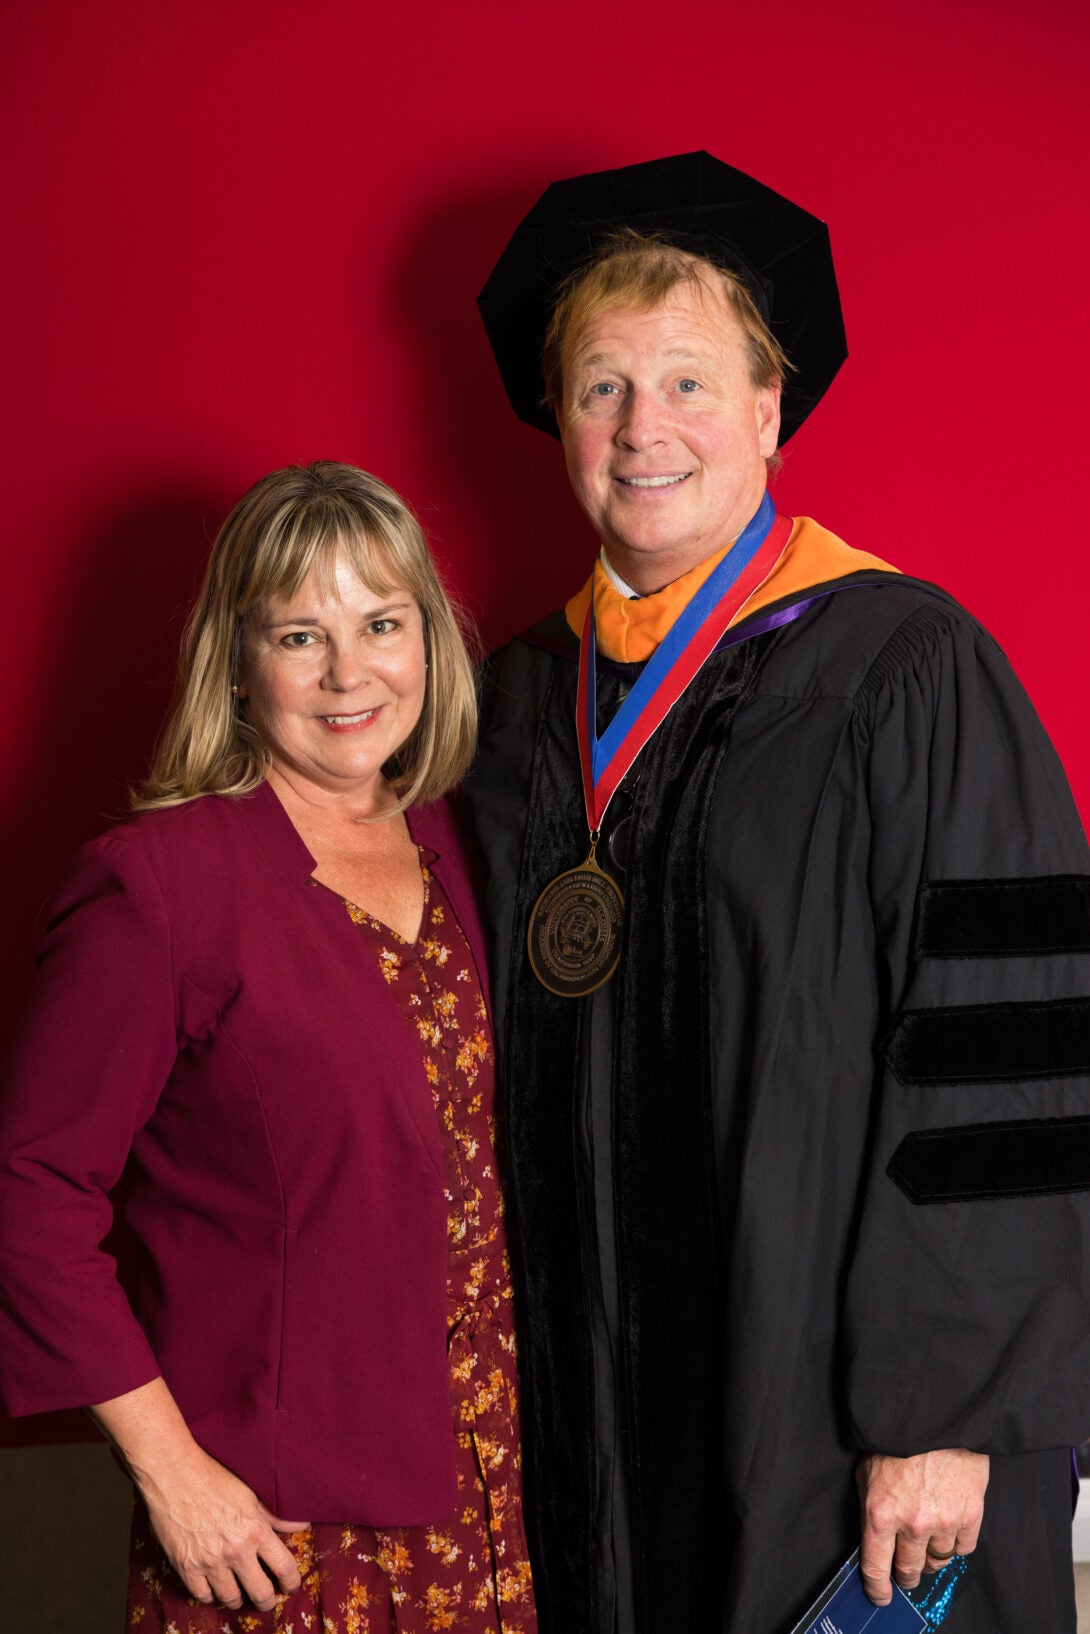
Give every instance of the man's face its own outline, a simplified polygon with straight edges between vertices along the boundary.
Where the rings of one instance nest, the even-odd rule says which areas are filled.
[[[779,427],[779,388],[755,388],[750,381],[744,334],[714,276],[701,291],[683,283],[651,310],[610,309],[591,322],[565,357],[561,432],[569,475],[575,492],[614,565],[635,589],[645,592],[662,587],[735,539],[756,512],[766,483],[765,459],[775,451]]]

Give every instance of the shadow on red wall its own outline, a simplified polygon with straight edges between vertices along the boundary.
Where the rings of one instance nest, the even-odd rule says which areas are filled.
[[[521,425],[508,405],[474,301],[510,231],[533,200],[536,184],[528,183],[469,193],[424,217],[407,244],[388,295],[401,323],[410,373],[427,384],[415,400],[421,446],[429,451],[428,489],[440,496],[445,516],[465,511],[473,549],[459,551],[456,579],[483,610],[481,623],[485,644],[492,647],[571,596],[587,574],[596,543],[569,490],[559,441]]]
[[[7,858],[8,933],[0,955],[0,1029],[6,1044],[31,978],[33,946],[51,889],[74,849],[127,813],[129,785],[145,770],[171,693],[178,642],[211,535],[227,507],[219,498],[194,491],[161,494],[142,499],[112,519],[89,527],[84,542],[74,542],[68,559],[77,564],[51,612],[40,673],[27,679],[24,704],[32,718],[17,782],[22,794],[2,830],[3,853]],[[0,1445],[12,1446],[92,1439],[97,1434],[81,1413],[73,1412],[0,1422]]]

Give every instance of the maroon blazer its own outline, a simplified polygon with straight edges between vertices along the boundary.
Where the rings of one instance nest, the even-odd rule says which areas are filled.
[[[454,1506],[453,1437],[446,1356],[446,1214],[438,1121],[415,1041],[339,897],[312,881],[313,860],[269,785],[242,799],[211,797],[136,818],[82,849],[53,901],[31,1004],[0,1095],[0,1381],[3,1403],[14,1416],[108,1400],[163,1374],[198,1442],[247,1481],[276,1513],[305,1519],[387,1525],[437,1522]],[[413,837],[439,854],[434,867],[484,972],[481,926],[470,886],[467,846],[445,802],[408,813]],[[112,1224],[110,1192],[123,1177],[124,1213],[137,1243],[132,1284],[123,1292],[113,1259],[98,1246]]]

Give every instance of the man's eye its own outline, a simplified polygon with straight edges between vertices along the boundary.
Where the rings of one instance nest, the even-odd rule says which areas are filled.
[[[700,390],[700,386],[698,382],[690,378],[683,378],[678,383],[678,390],[684,393],[691,394]]]
[[[590,387],[590,394],[594,396],[603,397],[608,397],[614,395],[618,389],[613,383],[607,382],[598,382]]]

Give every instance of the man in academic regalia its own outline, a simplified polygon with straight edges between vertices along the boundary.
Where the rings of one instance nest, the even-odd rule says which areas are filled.
[[[1084,838],[1058,760],[1000,650],[950,596],[846,545],[808,518],[779,518],[766,489],[767,464],[824,392],[846,351],[827,236],[821,222],[704,153],[556,183],[520,226],[480,301],[509,395],[522,417],[560,435],[573,488],[602,543],[591,577],[566,606],[492,658],[486,680],[482,747],[466,800],[487,860],[525,1377],[524,1427],[539,1611],[544,1634],[786,1634],[857,1545],[872,1601],[906,1589],[932,1629],[948,1614],[952,1634],[1073,1634],[1071,1447],[1090,1432],[1090,872]]]

